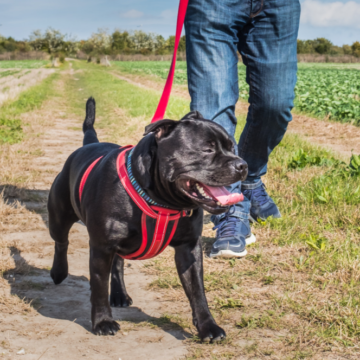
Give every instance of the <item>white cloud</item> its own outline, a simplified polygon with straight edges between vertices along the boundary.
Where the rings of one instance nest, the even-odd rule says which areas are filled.
[[[121,17],[126,18],[139,18],[143,17],[144,13],[140,11],[133,9],[131,10],[130,10],[126,12],[121,14]]]
[[[301,19],[301,23],[321,27],[334,27],[339,26],[360,28],[360,3],[353,1],[349,1],[345,3],[339,1],[322,3],[324,2],[309,0],[305,0],[302,4]]]
[[[176,19],[177,17],[177,11],[168,9],[161,12],[161,17],[168,20],[171,19]]]

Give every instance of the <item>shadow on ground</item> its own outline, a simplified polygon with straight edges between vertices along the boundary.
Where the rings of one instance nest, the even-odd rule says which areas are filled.
[[[61,320],[67,320],[80,325],[91,333],[91,326],[90,315],[91,311],[90,302],[90,287],[88,279],[84,276],[79,276],[69,275],[61,285],[55,285],[50,276],[50,269],[38,268],[29,264],[21,255],[21,251],[16,247],[10,247],[11,255],[15,262],[15,267],[5,272],[4,277],[8,282],[11,287],[11,294],[15,295],[31,304],[34,309],[40,314],[46,317]],[[193,336],[186,331],[178,324],[167,318],[151,316],[136,306],[124,308],[112,308],[113,316],[115,320],[122,321],[127,321],[134,324],[148,325],[158,327],[180,340]]]
[[[49,191],[47,190],[39,190],[29,189],[12,185],[4,184],[6,185],[0,185],[0,191],[3,195],[4,200],[10,204],[14,204],[18,200],[27,210],[32,211],[40,215],[47,228],[48,226],[48,221],[47,202]]]

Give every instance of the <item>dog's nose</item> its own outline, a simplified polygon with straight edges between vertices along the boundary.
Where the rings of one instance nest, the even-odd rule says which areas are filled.
[[[242,159],[238,159],[236,160],[235,161],[235,168],[237,172],[239,172],[244,178],[247,175],[248,167],[247,163],[243,160]]]

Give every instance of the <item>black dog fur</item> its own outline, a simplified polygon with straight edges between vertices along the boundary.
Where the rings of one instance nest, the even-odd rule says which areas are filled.
[[[119,329],[119,324],[112,319],[111,307],[123,307],[132,305],[132,300],[126,290],[124,280],[124,260],[116,254],[125,255],[133,253],[139,248],[142,240],[141,223],[141,211],[125,191],[118,177],[115,161],[120,152],[119,145],[108,143],[99,143],[94,127],[95,117],[95,101],[91,97],[86,104],[86,118],[83,125],[84,137],[83,146],[70,155],[63,168],[51,187],[48,203],[50,233],[55,242],[54,262],[51,271],[51,276],[55,284],[60,284],[68,275],[67,251],[69,242],[68,234],[73,224],[79,220],[86,224],[90,239],[90,257],[91,313],[93,333],[100,335],[114,335]],[[215,123],[204,119],[198,112],[192,112],[179,121],[167,120],[158,121],[146,127],[145,135],[137,145],[132,156],[132,164],[133,174],[140,185],[154,201],[176,210],[193,210],[193,216],[180,218],[176,232],[170,244],[175,250],[175,260],[178,273],[192,309],[194,325],[198,328],[200,339],[215,341],[226,337],[224,330],[217,325],[209,311],[204,291],[203,278],[202,250],[200,241],[203,224],[203,208],[214,214],[225,212],[228,208],[193,199],[186,195],[186,184],[195,180],[211,186],[225,186],[244,179],[247,174],[247,164],[234,154],[234,143],[223,128]],[[81,205],[79,199],[79,186],[82,176],[90,164],[100,156],[104,156],[91,172],[83,191]],[[108,291],[109,275],[111,279],[110,302]]]

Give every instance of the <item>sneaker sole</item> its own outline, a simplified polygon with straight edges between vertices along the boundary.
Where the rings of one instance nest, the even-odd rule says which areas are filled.
[[[254,234],[253,235],[252,232],[250,236],[246,238],[246,245],[248,245],[252,244],[256,242],[256,238]]]
[[[243,257],[247,255],[247,251],[246,249],[242,252],[234,252],[230,250],[220,250],[218,253],[214,254],[210,253],[209,257],[212,258],[218,257],[229,258],[235,258],[233,257],[239,258]]]

